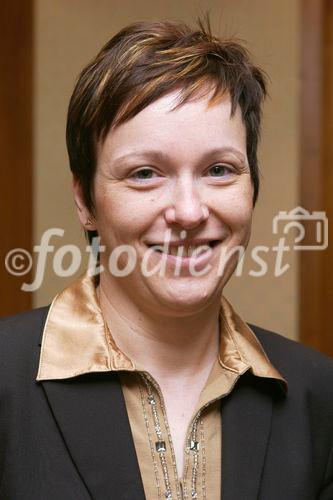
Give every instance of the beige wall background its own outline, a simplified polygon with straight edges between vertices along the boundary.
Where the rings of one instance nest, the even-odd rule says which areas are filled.
[[[181,19],[193,23],[198,15],[209,9],[214,32],[221,35],[234,35],[245,40],[257,63],[266,70],[270,78],[269,97],[265,105],[262,141],[259,152],[262,174],[260,196],[254,213],[253,233],[245,261],[242,276],[233,276],[224,293],[244,319],[292,338],[298,338],[298,297],[297,282],[298,262],[296,253],[290,252],[284,256],[283,263],[291,266],[280,278],[273,275],[276,253],[272,248],[277,244],[278,236],[272,233],[272,220],[281,210],[289,211],[298,205],[299,139],[300,9],[299,0],[217,0],[213,1],[169,0],[139,0],[135,2],[127,0],[35,0],[35,42],[34,123],[35,131],[34,158],[34,243],[38,244],[44,231],[52,227],[64,229],[64,236],[53,236],[50,242],[56,249],[65,244],[79,245],[85,255],[85,241],[76,216],[71,194],[71,181],[65,144],[65,127],[67,106],[76,76],[82,68],[111,36],[128,23],[139,20]],[[74,277],[57,277],[52,268],[52,256],[48,255],[43,285],[34,294],[34,306],[38,307],[49,303],[57,292],[64,288]],[[259,270],[259,266],[251,257],[251,251],[257,245],[265,245],[270,250],[262,256],[269,266],[265,277],[253,277],[248,272]],[[83,271],[87,262],[85,258],[76,275]]]

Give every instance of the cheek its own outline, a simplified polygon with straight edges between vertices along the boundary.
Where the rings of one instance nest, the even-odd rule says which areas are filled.
[[[152,204],[138,196],[133,196],[118,190],[110,190],[102,193],[98,193],[95,199],[97,228],[100,235],[105,241],[115,241],[113,240],[128,242],[131,238],[140,235],[150,225],[153,214]]]
[[[246,242],[248,242],[251,230],[253,210],[252,207],[252,202],[250,203],[245,202],[245,200],[240,200],[238,207],[234,215],[234,224],[235,230],[238,234],[240,239],[245,239]]]
[[[239,206],[239,209],[230,214],[229,224],[229,228],[231,232],[231,236],[232,240],[235,244],[239,244],[247,246],[250,236],[251,232],[252,218],[252,211],[245,207]]]
[[[252,202],[252,189],[247,184],[243,186],[235,186],[234,188],[224,192],[215,202],[215,206],[217,206],[221,217],[232,231],[246,229],[251,225],[253,209]]]

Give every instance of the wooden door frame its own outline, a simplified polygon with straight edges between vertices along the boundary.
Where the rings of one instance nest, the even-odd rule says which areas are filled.
[[[301,0],[302,23],[301,28],[301,89],[300,192],[301,205],[309,211],[325,211],[329,224],[333,219],[333,0]],[[328,246],[327,250],[317,251],[300,251],[299,293],[300,340],[305,343],[333,357],[333,329],[331,321],[331,311],[333,307],[333,256],[332,247]]]
[[[0,4],[0,29],[1,33],[0,56],[0,149],[1,153],[0,180],[0,190],[1,237],[0,254],[1,258],[0,275],[1,290],[0,299],[0,316],[10,315],[31,308],[32,304],[31,293],[21,292],[21,284],[26,280],[30,281],[29,273],[23,277],[15,276],[8,272],[5,265],[5,258],[12,249],[21,248],[31,252],[32,240],[32,223],[33,135],[33,122],[32,118],[33,100],[33,4],[32,0],[23,0],[19,2],[4,0]],[[16,262],[20,265],[24,262]]]

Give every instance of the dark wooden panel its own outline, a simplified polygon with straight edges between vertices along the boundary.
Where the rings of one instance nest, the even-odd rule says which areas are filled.
[[[302,38],[301,42],[302,58],[301,83],[301,140],[300,191],[301,205],[308,210],[325,211],[330,223],[333,219],[332,192],[333,194],[332,173],[333,164],[332,147],[333,128],[332,124],[333,112],[333,59],[332,54],[333,48],[333,4],[332,0],[302,0]],[[330,245],[325,251],[300,251],[300,336],[303,342],[333,356],[333,328],[330,317],[333,304],[333,278],[332,269],[333,261],[332,248]]]
[[[329,224],[333,224],[333,0],[325,0],[324,19],[323,46],[323,130],[323,156],[324,184],[323,189],[324,205],[328,215]],[[323,292],[325,308],[323,312],[324,320],[322,350],[333,356],[333,329],[332,320],[333,298],[333,248],[331,243],[323,256],[324,275],[323,276]]]
[[[20,290],[21,283],[30,277],[21,278],[12,276],[5,268],[5,255],[13,248],[22,247],[30,251],[32,242],[32,90],[33,40],[33,12],[31,0],[23,0],[19,2],[4,0],[0,3],[0,30],[1,34],[0,57],[0,150],[1,157],[0,176],[0,198],[1,236],[0,255],[1,259],[0,276],[1,289],[0,304],[0,316],[16,313],[31,308],[31,294],[25,293]]]

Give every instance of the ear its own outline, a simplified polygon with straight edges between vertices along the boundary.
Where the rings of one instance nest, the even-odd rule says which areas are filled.
[[[73,176],[72,183],[72,189],[73,195],[77,210],[77,213],[81,223],[85,230],[96,230],[96,226],[95,221],[93,217],[90,213],[86,206],[84,199],[82,187],[80,182],[75,175]]]

